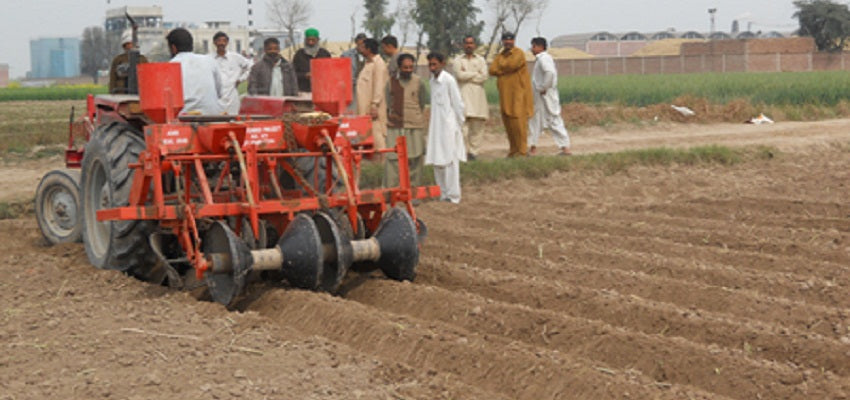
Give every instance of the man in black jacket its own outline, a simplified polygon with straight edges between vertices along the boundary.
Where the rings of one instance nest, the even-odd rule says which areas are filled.
[[[280,43],[278,39],[274,38],[267,38],[264,42],[264,55],[251,69],[248,79],[248,94],[253,95],[286,96],[297,96],[298,92],[298,84],[293,66],[285,59],[280,54]]]
[[[305,31],[305,38],[304,47],[298,50],[294,56],[293,61],[294,68],[297,76],[299,90],[302,92],[312,92],[311,77],[311,60],[315,58],[330,58],[331,54],[325,49],[319,46],[319,31],[314,28],[310,28]]]

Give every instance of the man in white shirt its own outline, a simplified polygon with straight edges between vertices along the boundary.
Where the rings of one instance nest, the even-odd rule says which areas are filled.
[[[247,79],[252,63],[241,55],[235,52],[227,50],[229,42],[229,38],[225,32],[217,32],[213,37],[213,42],[216,47],[216,52],[213,57],[219,69],[222,90],[219,102],[224,112],[231,115],[235,115],[239,113],[240,101],[238,90],[239,84]]]
[[[465,117],[463,101],[455,78],[450,74],[443,71],[445,64],[445,58],[441,53],[433,52],[427,55],[429,69],[432,74],[430,79],[431,101],[431,111],[425,163],[434,166],[435,181],[441,187],[441,201],[448,201],[456,204],[460,202],[461,198],[459,163],[467,160],[462,131]]]
[[[221,88],[220,73],[214,60],[207,56],[193,53],[193,38],[187,30],[182,28],[176,28],[167,35],[166,39],[172,58],[169,62],[181,64],[184,104],[181,114],[222,115],[222,109],[219,103]]]
[[[554,60],[547,51],[547,42],[545,38],[537,37],[532,40],[532,53],[537,57],[532,74],[532,85],[534,96],[534,114],[529,121],[529,155],[535,154],[537,142],[542,130],[547,129],[551,132],[557,145],[560,149],[559,155],[570,155],[570,139],[562,118],[558,87],[558,76]]]
[[[457,56],[453,61],[453,68],[460,90],[465,108],[466,118],[463,128],[464,139],[466,146],[467,156],[470,161],[474,161],[480,149],[484,124],[489,116],[489,105],[487,101],[484,84],[489,78],[487,63],[482,56],[474,54],[477,46],[475,36],[466,36],[463,41],[464,54]]]

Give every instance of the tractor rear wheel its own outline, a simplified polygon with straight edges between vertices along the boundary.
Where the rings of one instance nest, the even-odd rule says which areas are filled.
[[[43,236],[50,245],[77,242],[81,240],[83,227],[80,194],[80,171],[63,169],[50,171],[41,180],[36,192],[35,209],[38,225]]]
[[[134,171],[128,164],[138,162],[140,153],[145,149],[145,144],[137,130],[124,123],[114,122],[97,128],[86,146],[82,166],[81,188],[83,207],[83,239],[88,258],[95,267],[102,269],[118,270],[135,276],[146,277],[156,262],[156,257],[149,244],[148,237],[156,228],[154,221],[136,220],[108,221],[97,221],[97,210],[128,206]]]

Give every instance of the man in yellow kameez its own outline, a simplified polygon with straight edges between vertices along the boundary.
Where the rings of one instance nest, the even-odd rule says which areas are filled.
[[[357,106],[359,115],[370,115],[372,119],[372,127],[371,134],[374,139],[374,149],[382,149],[386,147],[387,123],[387,111],[385,95],[385,91],[389,75],[387,67],[385,63],[378,53],[378,43],[375,39],[367,38],[358,45],[358,50],[364,58],[365,62],[357,80]]]
[[[489,68],[489,75],[498,77],[497,84],[500,100],[501,114],[510,145],[508,157],[527,156],[528,120],[534,113],[533,96],[530,77],[524,52],[520,49],[515,47],[515,34],[508,32],[502,34],[502,43],[503,49],[495,58]]]

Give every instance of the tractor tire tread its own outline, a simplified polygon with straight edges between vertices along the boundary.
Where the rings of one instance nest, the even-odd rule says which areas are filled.
[[[105,149],[106,160],[103,165],[108,165],[110,169],[107,174],[112,192],[112,202],[111,207],[120,207],[129,205],[129,197],[133,181],[134,170],[128,167],[129,164],[138,162],[139,156],[146,146],[139,132],[125,123],[113,122],[95,132],[95,136],[91,140],[98,140]],[[104,268],[118,270],[134,275],[143,276],[156,262],[155,254],[150,247],[148,237],[156,228],[154,221],[136,220],[112,221],[111,235],[106,258]]]

